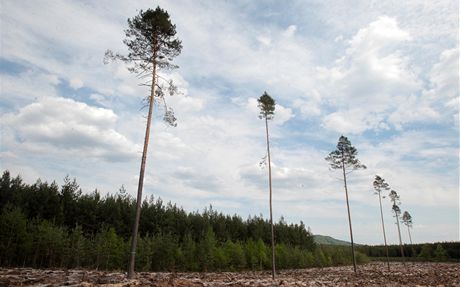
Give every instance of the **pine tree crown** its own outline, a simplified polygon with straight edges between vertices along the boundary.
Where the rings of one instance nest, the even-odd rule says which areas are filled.
[[[360,169],[366,169],[366,166],[362,164],[356,157],[358,153],[355,147],[351,145],[351,143],[348,138],[342,135],[338,140],[337,149],[332,152],[324,159],[329,162],[332,169],[340,169],[342,168],[355,170]]]
[[[258,106],[261,110],[260,113],[259,118],[265,118],[269,120],[273,119],[276,104],[273,98],[265,91],[262,96],[258,99]]]
[[[389,190],[390,188],[388,183],[386,183],[384,179],[378,175],[376,175],[373,184],[374,189],[376,192],[374,193],[378,194],[382,192],[382,191]]]
[[[140,10],[138,15],[132,18],[128,19],[128,27],[125,31],[126,38],[123,41],[127,46],[129,52],[128,55],[115,54],[108,49],[105,54],[105,63],[108,60],[120,60],[134,65],[128,69],[132,72],[140,73],[152,70],[154,63],[158,68],[172,69],[178,66],[171,64],[171,60],[180,54],[182,47],[182,42],[176,37],[176,26],[171,23],[169,13],[159,7],[155,9]]]

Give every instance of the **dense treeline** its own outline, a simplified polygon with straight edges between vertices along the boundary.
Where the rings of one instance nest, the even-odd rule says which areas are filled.
[[[404,245],[404,253],[407,258],[408,256],[410,261],[460,261],[460,242],[440,242],[438,243],[428,243],[420,244]],[[385,250],[385,246],[372,246],[362,245],[358,247],[359,251],[371,258],[382,258],[386,256]],[[393,258],[393,259],[402,257],[399,245],[389,245],[388,247],[389,257]]]
[[[4,206],[17,207],[23,212],[27,219],[46,220],[57,226],[69,229],[80,226],[84,235],[91,235],[105,229],[113,228],[116,234],[127,240],[131,234],[131,227],[135,206],[135,200],[127,194],[123,187],[114,195],[109,194],[103,197],[96,191],[89,194],[83,194],[75,180],[65,179],[61,188],[54,182],[50,184],[39,180],[33,185],[24,184],[20,177],[11,178],[9,172],[5,170],[0,181],[0,209],[4,210]],[[141,236],[161,234],[169,234],[181,242],[189,234],[195,242],[203,237],[210,226],[219,242],[232,241],[245,241],[251,238],[255,240],[260,238],[266,243],[270,243],[270,226],[268,221],[256,216],[245,220],[236,215],[232,216],[224,215],[215,211],[211,207],[206,209],[201,213],[197,212],[189,213],[170,203],[164,204],[162,200],[151,198],[142,203],[142,217],[139,231]],[[310,251],[314,249],[314,243],[310,232],[305,228],[304,224],[287,224],[281,219],[276,225],[276,237],[278,243],[301,247]]]
[[[135,201],[122,187],[116,194],[103,196],[97,191],[84,195],[75,181],[65,177],[64,184],[60,187],[54,182],[50,184],[39,180],[31,185],[25,184],[19,176],[13,178],[6,170],[0,180],[0,266],[65,267],[85,267],[103,269],[124,269],[128,259],[130,230],[135,209]],[[164,204],[160,199],[151,199],[143,201],[139,243],[136,260],[136,265],[139,270],[146,271],[155,270],[209,271],[216,270],[266,269],[271,267],[270,254],[270,226],[268,220],[264,220],[261,216],[251,217],[245,220],[236,215],[230,216],[217,212],[210,207],[201,212],[188,213],[171,203]],[[277,264],[279,268],[299,268],[351,263],[330,248],[315,246],[311,232],[302,224],[287,224],[282,218],[275,226],[276,250]]]

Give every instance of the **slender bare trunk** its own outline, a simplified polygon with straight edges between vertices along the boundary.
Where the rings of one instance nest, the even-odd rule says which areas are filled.
[[[151,93],[149,99],[149,106],[146,129],[144,141],[144,144],[139,177],[137,198],[135,220],[133,225],[131,245],[129,261],[128,270],[128,278],[131,279],[135,276],[135,255],[136,251],[138,230],[140,217],[143,187],[145,168],[149,141],[151,122],[154,106],[154,100],[156,80],[156,63],[153,63],[152,80],[151,89]]]
[[[387,262],[388,271],[390,271],[389,254],[386,237],[384,222],[383,215],[382,207],[381,196],[380,192],[378,192],[379,197],[380,209],[382,225],[384,240],[385,248],[386,252]]]
[[[349,226],[351,242],[352,257],[353,263],[354,272],[356,273],[356,262],[354,249],[354,245],[352,229],[351,216],[349,204],[348,194],[347,187],[346,175],[345,170],[344,155],[342,152],[342,168],[344,181],[344,185],[346,197],[347,209],[348,214]]]
[[[410,229],[409,225],[407,225],[408,231],[410,242],[411,246],[413,244],[412,241],[411,236]]]
[[[265,116],[266,130],[267,152],[268,157],[269,177],[269,200],[270,216],[271,234],[272,256],[272,280],[276,279],[275,278],[275,249],[274,228],[273,224],[272,207],[272,190],[271,169],[271,165],[270,150],[269,141],[268,126],[268,122],[267,115]]]
[[[400,249],[402,257],[403,263],[405,266],[405,258],[403,245],[401,235],[400,229],[399,218],[398,214],[395,211],[396,220],[398,231],[399,241],[400,245]]]

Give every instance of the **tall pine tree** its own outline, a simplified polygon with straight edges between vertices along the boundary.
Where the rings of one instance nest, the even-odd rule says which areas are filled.
[[[137,242],[137,236],[140,216],[143,186],[144,177],[147,153],[149,143],[150,129],[154,107],[155,97],[165,105],[165,111],[164,120],[174,126],[176,119],[171,109],[166,106],[163,89],[158,80],[158,69],[167,69],[176,68],[171,63],[174,57],[180,54],[182,47],[181,41],[176,37],[176,27],[172,24],[168,13],[159,7],[154,10],[150,9],[145,11],[141,10],[138,15],[128,20],[128,28],[125,32],[126,36],[124,42],[127,46],[129,51],[128,55],[115,54],[109,50],[106,53],[106,59],[118,59],[130,65],[129,70],[137,74],[141,77],[146,76],[150,76],[150,94],[147,99],[148,107],[148,112],[144,143],[139,178],[135,220],[133,225],[130,256],[128,270],[128,278],[133,278],[134,274],[135,255]],[[168,91],[173,94],[176,90],[170,81]]]
[[[275,243],[273,222],[272,209],[272,186],[271,165],[270,148],[269,139],[268,120],[273,119],[275,108],[275,103],[274,99],[265,92],[258,100],[258,106],[261,110],[260,113],[259,118],[265,120],[266,133],[267,153],[268,166],[269,176],[269,199],[270,217],[271,233],[272,255],[272,279],[275,280]]]
[[[381,193],[384,191],[388,191],[390,189],[389,185],[384,179],[377,175],[376,174],[373,184],[375,192],[379,197],[380,210],[382,227],[383,231],[384,242],[387,260],[387,265],[388,271],[390,271],[389,256],[388,248],[387,243],[383,216],[382,205],[382,197]]]
[[[389,196],[393,204],[392,206],[392,210],[394,213],[394,217],[396,218],[396,222],[398,233],[400,247],[400,251],[403,259],[403,264],[405,264],[405,258],[404,251],[401,234],[400,227],[400,219],[401,211],[399,207],[400,202],[400,198],[396,191],[395,190],[391,190]]]
[[[409,238],[410,239],[410,243],[412,246],[412,239],[411,235],[410,228],[412,228],[413,223],[412,218],[408,211],[405,211],[402,216],[402,222],[407,226]]]
[[[332,169],[340,169],[342,170],[346,200],[348,216],[350,236],[351,240],[351,247],[354,271],[356,274],[356,262],[353,237],[351,216],[349,202],[347,182],[347,174],[354,170],[360,169],[364,169],[367,167],[361,163],[356,157],[358,153],[356,149],[347,138],[342,135],[338,140],[337,149],[331,152],[324,160],[328,161]]]

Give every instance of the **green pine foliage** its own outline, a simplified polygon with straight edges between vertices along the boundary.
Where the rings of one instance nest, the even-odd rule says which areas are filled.
[[[430,260],[433,256],[432,248],[431,245],[427,244],[424,244],[421,249],[420,253],[419,253],[418,257],[422,258],[426,260]]]
[[[445,261],[460,262],[460,242],[438,242],[436,243],[428,243],[420,244],[404,245],[404,249],[410,261]],[[380,245],[378,246],[372,246],[360,245],[357,249],[371,259],[376,260],[382,260],[385,256],[385,246]],[[397,261],[401,260],[401,254],[399,245],[388,245],[389,253],[389,257],[393,260]]]
[[[446,261],[448,258],[446,251],[444,249],[441,244],[438,244],[435,251],[434,250],[435,260],[438,261]]]
[[[86,194],[82,192],[75,180],[66,179],[60,188],[56,183],[49,184],[39,180],[31,185],[25,184],[19,176],[12,178],[6,170],[0,179],[0,266],[25,266],[37,268],[86,268],[104,270],[124,270],[129,256],[130,225],[134,216],[135,200],[126,194],[123,187],[116,194],[103,196],[97,191]],[[271,268],[271,236],[270,223],[261,216],[249,217],[246,221],[236,215],[232,216],[221,214],[209,207],[202,212],[188,213],[181,208],[152,197],[142,203],[142,216],[140,224],[140,235],[136,256],[136,267],[138,271],[214,271],[263,270]],[[322,247],[323,251],[315,245],[312,235],[302,222],[298,224],[288,224],[282,219],[275,224],[276,249],[279,269],[351,264],[333,255],[335,249]]]
[[[239,243],[235,243],[230,240],[228,240],[223,246],[224,253],[227,265],[228,266],[230,267],[230,270],[241,270],[245,268],[247,264],[246,263],[246,258],[245,253],[243,247],[243,245]]]
[[[1,215],[0,220],[0,265],[9,265],[14,264],[14,259],[21,260],[30,250],[30,246],[25,245],[29,245],[31,240],[28,235],[27,230],[27,220],[25,216],[18,207],[5,206]]]

